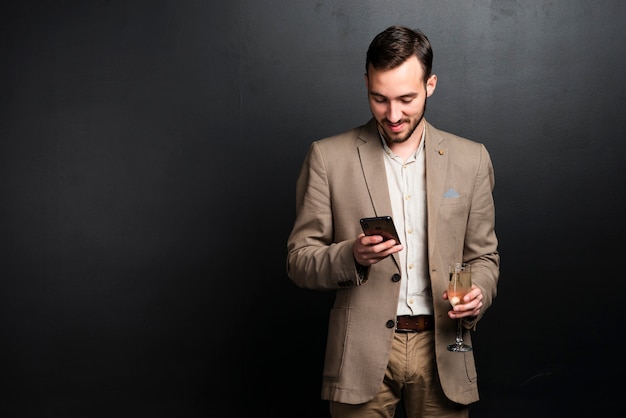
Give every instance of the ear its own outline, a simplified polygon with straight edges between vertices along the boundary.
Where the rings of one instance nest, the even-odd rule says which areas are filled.
[[[364,77],[366,87],[366,91],[369,91],[369,80],[367,72],[366,74],[365,72]]]
[[[437,76],[433,73],[428,79],[426,83],[427,98],[428,97],[429,97],[434,93],[437,83]]]

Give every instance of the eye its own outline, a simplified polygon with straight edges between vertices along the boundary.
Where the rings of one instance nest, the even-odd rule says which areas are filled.
[[[369,99],[378,104],[382,104],[388,102],[388,101],[387,97],[377,92],[369,90],[368,93]]]

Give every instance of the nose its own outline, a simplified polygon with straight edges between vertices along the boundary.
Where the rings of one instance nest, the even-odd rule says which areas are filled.
[[[392,101],[391,100],[388,104],[387,113],[386,111],[386,116],[389,121],[393,123],[400,121],[402,119],[402,115],[401,106],[398,104]]]

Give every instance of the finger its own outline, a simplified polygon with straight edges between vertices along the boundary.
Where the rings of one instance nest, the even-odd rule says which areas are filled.
[[[369,246],[378,244],[383,242],[383,237],[379,235],[371,235],[369,236],[364,236],[361,240],[362,243]]]

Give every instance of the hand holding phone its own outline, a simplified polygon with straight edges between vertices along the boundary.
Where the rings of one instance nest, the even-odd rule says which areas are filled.
[[[391,239],[395,240],[396,244],[401,244],[399,237],[391,216],[380,216],[376,217],[360,218],[360,224],[365,235],[381,235],[385,241]]]

